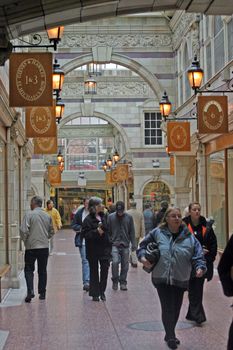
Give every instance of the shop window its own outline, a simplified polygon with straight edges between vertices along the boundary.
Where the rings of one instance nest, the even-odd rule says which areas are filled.
[[[160,181],[154,181],[149,183],[145,186],[145,187],[143,191],[143,209],[145,206],[145,204],[150,204],[153,209],[155,212],[161,209],[161,202],[166,200],[169,204],[170,202],[170,190],[169,188],[164,182]]]
[[[216,153],[212,154],[208,157],[207,168],[207,173],[208,199],[208,217],[212,216],[215,221],[214,226],[214,230],[217,237],[218,242],[218,246],[221,250],[225,247],[226,243],[226,222],[225,217],[226,209],[225,186],[225,169],[224,150]]]
[[[229,235],[233,234],[233,214],[232,216],[233,210],[233,185],[232,187],[233,181],[233,149],[228,149],[227,153],[228,171],[228,213],[232,213],[228,215],[229,225]]]
[[[223,23],[221,17],[222,16],[216,16],[214,20],[214,59],[215,73],[219,71],[224,65],[225,61],[224,52],[224,32]]]
[[[228,60],[231,61],[229,60],[233,59],[233,17],[229,23],[228,23],[227,27],[228,43]]]
[[[162,118],[160,113],[152,112],[154,113],[145,113],[144,116],[144,139],[145,145],[162,145],[162,131],[160,127],[161,125]]]

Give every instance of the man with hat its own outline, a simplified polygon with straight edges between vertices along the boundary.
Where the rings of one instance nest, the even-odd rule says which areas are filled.
[[[127,290],[127,275],[129,267],[130,242],[132,246],[132,251],[135,251],[137,247],[136,245],[134,224],[132,216],[125,212],[125,207],[124,202],[118,201],[116,204],[116,211],[108,216],[109,233],[112,244],[112,279],[113,283],[112,287],[114,291],[118,289],[118,283],[120,283],[120,288],[123,292]],[[119,265],[121,266],[119,275]]]

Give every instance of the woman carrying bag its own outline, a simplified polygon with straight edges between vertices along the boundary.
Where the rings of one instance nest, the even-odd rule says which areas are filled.
[[[186,226],[182,223],[182,216],[179,208],[169,208],[166,212],[162,223],[145,237],[141,243],[137,252],[138,258],[147,269],[151,269],[152,264],[145,258],[147,245],[151,242],[157,242],[160,252],[160,257],[152,272],[152,282],[156,289],[160,300],[162,313],[162,320],[165,331],[165,340],[169,348],[176,349],[180,342],[176,337],[175,329],[179,316],[182,304],[184,291],[187,290],[189,280],[192,268],[195,272],[196,277],[202,277],[206,270],[206,266],[201,245],[189,231]]]

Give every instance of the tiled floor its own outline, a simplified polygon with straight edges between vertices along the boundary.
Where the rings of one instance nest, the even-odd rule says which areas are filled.
[[[87,293],[83,292],[81,280],[81,267],[79,254],[73,243],[74,233],[70,230],[61,230],[55,237],[54,253],[49,259],[47,301],[39,301],[38,296],[29,304],[24,303],[24,297],[26,292],[24,278],[22,273],[22,289],[11,291],[0,307],[0,349],[9,350],[135,350],[157,350],[168,349],[163,340],[164,334],[160,320],[160,308],[156,292],[150,281],[150,275],[144,272],[140,266],[136,269],[130,268],[128,276],[128,291],[112,291],[111,286],[111,271],[109,275],[109,281],[106,293],[107,302],[93,302]],[[223,296],[217,275],[205,287],[205,307],[208,319],[204,327],[196,327],[184,319],[187,308],[187,295],[185,298],[176,335],[182,340],[178,350],[226,350],[227,334],[232,315],[230,306],[231,300]]]

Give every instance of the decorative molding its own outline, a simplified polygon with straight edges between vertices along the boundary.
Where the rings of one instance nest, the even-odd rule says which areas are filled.
[[[113,48],[146,48],[144,47],[156,48],[170,46],[172,45],[172,36],[169,34],[148,34],[144,33],[130,34],[95,34],[97,33],[89,34],[65,33],[61,42],[59,45],[59,48],[69,47],[72,48],[92,48],[98,46],[109,46]]]
[[[146,82],[134,81],[130,81],[116,82],[98,81],[97,90],[97,95],[100,96],[132,96],[149,97],[154,95],[152,90]],[[83,83],[78,82],[76,83],[64,83],[62,91],[62,98],[76,97],[84,94],[84,90]]]
[[[176,49],[180,46],[180,44],[184,37],[186,33],[195,19],[195,15],[191,13],[186,13],[181,16],[176,28],[174,28],[174,33],[172,39],[173,44],[173,48]]]

